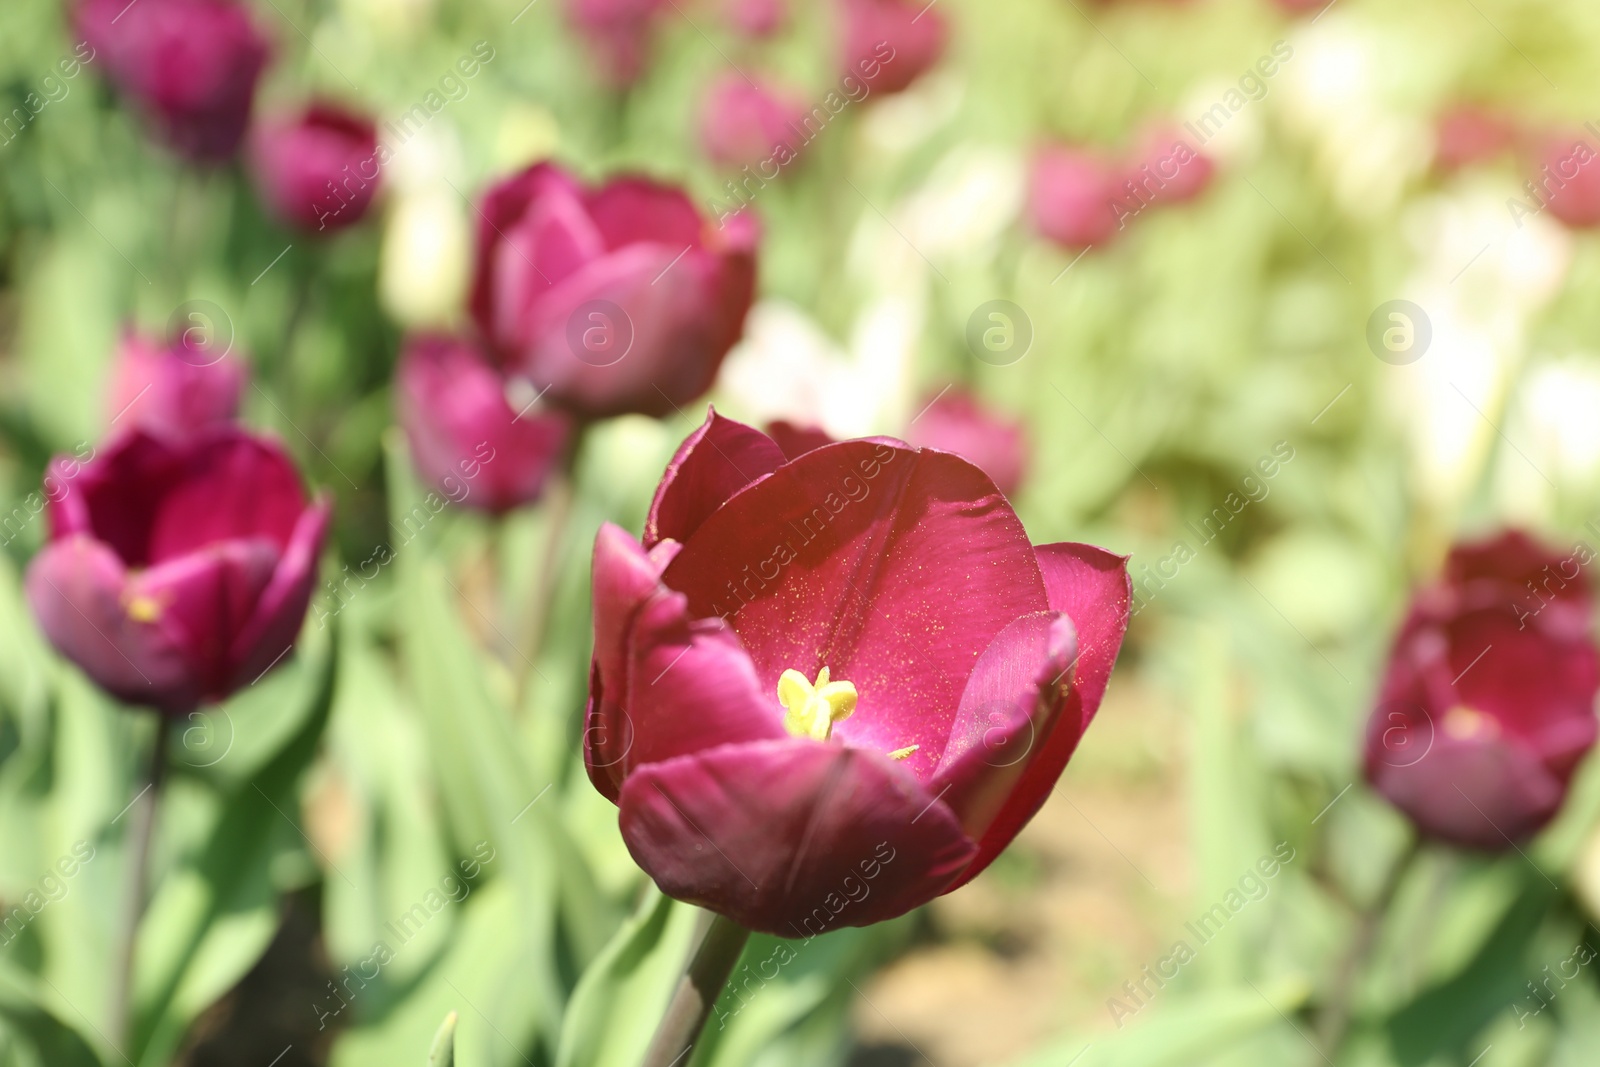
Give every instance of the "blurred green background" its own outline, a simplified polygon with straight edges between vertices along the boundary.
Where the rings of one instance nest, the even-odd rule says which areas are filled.
[[[759,301],[711,399],[734,418],[805,417],[805,381],[853,432],[898,432],[932,394],[955,380],[1027,425],[1033,463],[1016,503],[1033,541],[1085,540],[1130,554],[1141,604],[1105,705],[1048,806],[1007,854],[972,885],[903,920],[813,941],[694,1057],[695,1065],[1147,1067],[1170,1064],[1586,1065],[1600,1039],[1600,970],[1540,998],[1529,985],[1600,938],[1588,918],[1600,902],[1600,782],[1587,766],[1561,819],[1524,852],[1491,859],[1427,850],[1377,931],[1372,965],[1350,979],[1341,964],[1408,830],[1360,781],[1360,738],[1389,636],[1407,597],[1456,536],[1512,521],[1569,542],[1600,506],[1600,244],[1541,215],[1516,221],[1525,167],[1509,158],[1446,175],[1433,162],[1435,117],[1461,100],[1496,106],[1555,131],[1600,118],[1600,9],[1567,0],[1348,0],[1293,18],[1268,1],[938,0],[953,30],[946,60],[902,94],[853,105],[753,205],[763,224]],[[686,186],[710,214],[725,187],[694,136],[701,90],[731,66],[774,77],[811,102],[833,87],[831,7],[798,4],[785,34],[757,45],[732,35],[709,0],[676,0],[645,78],[623,97],[602,86],[554,0],[263,0],[250,6],[279,49],[257,109],[324,94],[394,120],[482,41],[494,57],[398,151],[371,221],[319,244],[268,221],[238,168],[198,175],[155,147],[90,64],[0,149],[0,516],[0,883],[0,907],[13,909],[61,856],[93,850],[65,890],[0,949],[0,1064],[121,1063],[101,1034],[124,823],[151,722],[118,709],[44,646],[20,594],[20,575],[45,535],[32,495],[48,455],[99,441],[107,425],[106,375],[121,329],[202,322],[252,361],[245,422],[277,433],[338,507],[324,579],[369,557],[419,495],[392,421],[389,376],[404,331],[459,322],[476,196],[494,177],[549,156],[592,178],[634,168]],[[536,664],[519,663],[513,637],[551,526],[538,506],[503,524],[447,510],[354,595],[322,589],[294,658],[226,705],[183,724],[157,839],[155,897],[140,933],[135,1064],[420,1065],[441,1018],[458,1010],[457,1061],[467,1066],[631,1064],[694,934],[691,910],[658,899],[619,841],[613,809],[584,778],[579,736],[588,654],[587,549],[602,519],[636,529],[667,456],[699,418],[611,420],[585,441],[551,637]],[[1206,147],[1219,172],[1202,199],[1149,214],[1080,259],[1033,236],[1020,216],[1030,153],[1051,139],[1123,149],[1153,122],[1196,120],[1280,41],[1292,55]],[[13,0],[0,11],[0,113],[21,105],[76,43],[58,3]],[[1033,333],[1027,355],[1003,367],[974,358],[965,338],[974,312],[995,298],[1020,306]],[[1429,350],[1403,367],[1380,361],[1366,342],[1369,317],[1395,298],[1418,304],[1432,326]],[[1284,462],[1221,536],[1203,546],[1191,531],[1269,455]],[[1348,988],[1354,1023],[1343,1051],[1321,1049],[1316,1020]],[[1254,898],[1203,945],[1187,929],[1231,890]],[[1129,994],[1182,939],[1194,956],[1154,994]],[[1275,854],[1275,875],[1241,883]]]

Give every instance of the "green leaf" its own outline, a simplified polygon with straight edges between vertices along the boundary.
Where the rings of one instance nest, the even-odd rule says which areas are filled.
[[[622,927],[585,972],[571,998],[563,1022],[556,1060],[557,1067],[636,1067],[647,1049],[700,932],[702,913],[691,906],[675,902],[651,887],[640,909]]]
[[[34,989],[31,979],[6,964],[0,966],[0,1017],[6,1027],[21,1036],[37,1054],[41,1063],[56,1067],[102,1067],[102,1063],[90,1045],[78,1031],[45,1006],[40,996]]]
[[[445,1018],[435,1037],[429,1054],[428,1067],[454,1067],[455,1060],[454,1047],[455,1030],[458,1019],[458,1012],[452,1010]]]

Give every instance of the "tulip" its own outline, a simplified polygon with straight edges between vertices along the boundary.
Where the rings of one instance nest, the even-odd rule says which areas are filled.
[[[317,232],[354,225],[365,214],[377,190],[380,177],[376,128],[371,119],[327,103],[313,103],[296,114],[277,117],[259,124],[253,136],[252,153],[256,183],[267,206],[281,221],[303,230]]]
[[[841,66],[843,75],[864,79],[874,93],[899,93],[940,60],[946,47],[948,27],[941,13],[931,5],[909,0],[840,0],[842,24]]]
[[[597,536],[593,568],[595,646],[585,737],[586,766],[596,789],[618,804],[621,835],[635,860],[668,895],[715,910],[746,928],[791,937],[890,919],[966,882],[989,864],[1044,803],[1100,702],[1128,620],[1130,593],[1124,558],[1081,543],[1033,546],[1003,495],[980,470],[957,456],[877,437],[829,444],[789,460],[765,434],[713,413],[675,454],[650,506],[642,543],[610,523]]]
[[[753,220],[742,214],[727,217],[720,228],[711,228],[682,191],[641,178],[618,178],[597,189],[585,189],[555,165],[540,164],[497,184],[481,206],[471,307],[478,326],[502,362],[530,379],[554,405],[587,419],[633,412],[660,417],[708,391],[723,360],[740,333],[754,291],[756,230]]]
[[[653,41],[657,19],[668,6],[667,0],[569,0],[567,7],[568,20],[589,43],[601,65],[605,79],[617,88],[630,87],[642,76]]]
[[[407,435],[418,472],[454,501],[499,515],[539,498],[549,475],[565,453],[571,423],[561,414],[535,410],[531,399],[514,408],[508,397],[509,382],[469,341],[442,335],[422,335],[408,342],[396,372],[397,416]]]
[[[1146,136],[1123,175],[1124,202],[1136,210],[1144,203],[1179,204],[1196,199],[1208,188],[1214,176],[1215,165],[1211,158],[1190,145],[1188,139],[1172,130],[1160,130]]]
[[[1115,236],[1120,227],[1119,199],[1123,193],[1117,167],[1099,156],[1064,146],[1054,146],[1041,150],[1033,164],[1028,200],[1028,212],[1034,227],[1042,236],[1069,249],[1080,249],[1105,244]]]
[[[257,81],[269,58],[269,44],[254,23],[246,7],[231,0],[96,0],[86,0],[75,10],[78,29],[105,66],[111,81],[146,113],[175,152],[197,162],[222,162],[234,156],[246,131]]]
[[[1590,584],[1580,568],[1594,556],[1583,546],[1569,557],[1545,548],[1516,531],[1453,549],[1441,581],[1417,594],[1396,639],[1368,731],[1365,763],[1367,779],[1429,836],[1469,848],[1507,850],[1546,825],[1562,805],[1574,767],[1596,740],[1597,724],[1593,703],[1600,686],[1600,655],[1592,642]]]
[[[1512,120],[1489,110],[1470,105],[1459,105],[1448,110],[1438,117],[1435,129],[1435,162],[1444,171],[1455,171],[1477,163],[1492,159],[1516,145],[1521,133]]]
[[[806,115],[804,106],[780,96],[768,87],[750,82],[737,73],[731,73],[714,82],[703,100],[700,116],[700,138],[706,154],[713,162],[731,169],[762,164],[772,159],[781,165],[793,158],[797,131]]]
[[[911,444],[958,454],[985,472],[1004,494],[1010,496],[1020,487],[1026,467],[1027,447],[1022,427],[1018,422],[1001,417],[982,408],[971,394],[951,389],[934,398],[911,423],[905,436]]]
[[[824,445],[835,443],[835,439],[820,427],[796,424],[786,420],[777,420],[766,425],[765,432],[779,447],[786,459],[791,460]]]
[[[179,716],[224,698],[271,670],[293,645],[306,611],[331,507],[323,498],[309,504],[291,460],[276,442],[229,426],[181,440],[162,439],[138,430],[119,435],[93,459],[81,465],[64,456],[53,461],[49,476],[68,489],[49,502],[50,541],[27,570],[26,594],[43,631],[54,646],[113,697]]]
[[[737,33],[754,38],[768,37],[780,31],[789,19],[787,0],[724,0],[724,13],[729,24]]]
[[[241,395],[249,376],[246,365],[226,351],[218,353],[185,337],[164,347],[130,332],[123,339],[109,390],[112,427],[119,431],[137,427],[153,435],[168,438],[182,438],[232,423],[237,416]]]
[[[1552,142],[1546,150],[1540,174],[1532,180],[1538,195],[1545,200],[1550,211],[1568,227],[1580,229],[1600,227],[1600,155],[1587,140],[1569,139]]]

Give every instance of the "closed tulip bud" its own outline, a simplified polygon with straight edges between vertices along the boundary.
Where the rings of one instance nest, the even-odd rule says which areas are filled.
[[[727,215],[720,227],[710,226],[682,191],[641,178],[621,178],[587,189],[554,165],[541,163],[492,187],[481,206],[470,309],[481,331],[506,369],[530,379],[554,406],[588,419],[630,413],[663,416],[708,391],[723,360],[740,333],[754,293],[756,226],[746,214]]]
[[[913,445],[950,452],[963,457],[989,476],[1002,493],[1010,496],[1020,487],[1026,469],[1027,447],[1022,425],[986,410],[969,393],[952,389],[937,397],[922,410],[907,429],[906,438]]]
[[[1105,244],[1115,237],[1120,227],[1119,203],[1126,191],[1120,187],[1121,177],[1119,169],[1104,158],[1086,151],[1053,145],[1041,151],[1034,160],[1028,196],[1028,213],[1034,229],[1044,237],[1068,249],[1081,249]]]
[[[1489,110],[1471,105],[1458,105],[1439,115],[1435,127],[1435,163],[1442,170],[1449,172],[1492,159],[1514,147],[1521,135],[1517,126],[1511,119]]]
[[[296,113],[277,117],[260,122],[252,137],[252,160],[256,184],[270,211],[285,224],[310,232],[325,232],[353,225],[363,217],[378,189],[381,179],[376,128],[371,119],[331,104],[315,103]]]
[[[257,82],[271,51],[245,6],[232,0],[117,0],[84,0],[75,11],[78,29],[103,64],[110,80],[142,110],[176,152],[196,162],[222,162],[234,156],[246,131]]]
[[[308,501],[292,462],[276,442],[229,426],[180,440],[159,439],[138,430],[118,436],[87,464],[58,456],[45,480],[51,539],[27,570],[26,592],[34,614],[51,643],[104,690],[122,701],[180,716],[246,687],[279,662],[294,643],[307,609],[330,509],[326,500]]]
[[[1365,766],[1368,780],[1430,837],[1479,850],[1507,850],[1542,828],[1562,806],[1572,771],[1597,738],[1594,698],[1600,687],[1600,654],[1593,645],[1590,586],[1582,567],[1594,557],[1584,545],[1567,555],[1549,550],[1514,530],[1485,541],[1455,547],[1441,579],[1416,595],[1393,647],[1367,737]]]
[[[182,438],[232,423],[237,416],[241,395],[250,375],[244,363],[226,351],[218,352],[183,337],[164,347],[132,333],[126,334],[121,344],[111,381],[109,406],[113,429],[121,432],[136,427],[158,437]]]
[[[1135,204],[1152,203],[1167,205],[1181,204],[1198,198],[1211,185],[1216,167],[1211,158],[1191,145],[1189,139],[1171,130],[1160,130],[1147,135],[1133,156],[1123,180],[1124,201]]]
[[[566,11],[569,22],[586,39],[599,62],[603,78],[614,86],[625,88],[634,84],[642,75],[649,59],[658,18],[668,5],[666,0],[569,0]]]
[[[714,162],[729,169],[773,163],[780,166],[793,158],[798,129],[806,113],[803,106],[779,95],[768,87],[752,83],[735,72],[719,78],[707,91],[700,111],[700,138],[707,156]]]
[[[992,861],[1044,802],[1098,708],[1127,623],[1130,593],[1124,558],[1081,543],[1032,546],[1010,505],[981,471],[957,456],[878,438],[836,442],[788,459],[770,437],[713,413],[674,455],[649,510],[642,541],[607,523],[596,540],[593,570],[595,649],[585,735],[585,760],[594,786],[618,805],[621,834],[633,857],[667,894],[718,912],[748,928],[791,938],[893,918],[968,881]]]
[[[1600,156],[1591,143],[1583,139],[1576,138],[1551,142],[1543,155],[1541,170],[1531,180],[1529,191],[1537,198],[1546,202],[1550,212],[1572,229],[1586,229],[1600,227]]]
[[[396,375],[398,418],[406,433],[418,472],[454,502],[500,515],[538,499],[549,475],[565,454],[571,421],[561,414],[536,409],[531,385],[530,397],[514,408],[508,396],[508,379],[469,341],[442,335],[426,335],[411,339],[401,357]]]
[[[932,5],[909,0],[840,0],[841,34],[841,70],[843,75],[864,79],[874,93],[895,93],[903,90],[941,59],[947,44],[948,26],[942,14]]]

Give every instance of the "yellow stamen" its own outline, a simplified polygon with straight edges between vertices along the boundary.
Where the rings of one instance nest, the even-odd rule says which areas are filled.
[[[159,619],[161,612],[161,604],[151,596],[144,594],[135,594],[128,599],[125,606],[125,610],[130,618],[141,623],[152,623]]]
[[[908,758],[921,747],[915,744],[892,751],[888,754],[890,759],[898,761]]]
[[[784,727],[792,735],[825,741],[830,738],[833,725],[849,717],[856,709],[857,691],[849,681],[830,681],[828,668],[823,666],[814,684],[795,669],[786,669],[780,677],[777,688],[779,702],[785,708]]]
[[[1499,731],[1499,725],[1494,718],[1482,712],[1464,705],[1458,705],[1451,708],[1444,716],[1442,725],[1444,733],[1449,737],[1456,740],[1468,740],[1495,737]]]

